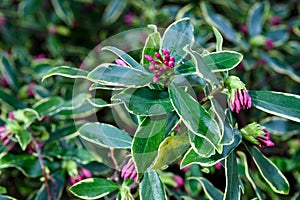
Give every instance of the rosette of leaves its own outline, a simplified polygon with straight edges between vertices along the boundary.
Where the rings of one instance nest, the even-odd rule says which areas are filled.
[[[162,35],[157,31],[156,27],[152,25],[153,32],[149,34],[142,52],[140,62],[136,61],[132,56],[115,47],[107,46],[102,49],[114,53],[124,62],[126,66],[112,63],[102,63],[91,71],[67,67],[59,67],[51,69],[44,77],[44,79],[54,75],[58,75],[73,78],[82,78],[92,82],[91,89],[102,90],[113,90],[114,94],[110,97],[111,102],[106,102],[100,98],[90,98],[89,102],[96,107],[113,107],[122,104],[134,122],[134,134],[130,134],[113,125],[100,122],[92,122],[82,125],[78,131],[82,140],[88,144],[112,150],[125,150],[132,156],[138,175],[138,184],[132,185],[133,181],[114,179],[93,178],[82,181],[69,188],[73,194],[84,199],[94,199],[106,196],[113,198],[124,199],[129,198],[128,193],[138,188],[136,195],[141,199],[167,199],[171,194],[163,177],[164,171],[168,166],[181,159],[181,168],[191,165],[198,165],[203,169],[213,166],[220,161],[225,169],[226,177],[226,191],[221,191],[206,179],[202,177],[189,177],[189,179],[200,183],[206,195],[211,199],[240,199],[243,183],[240,178],[244,173],[259,199],[263,199],[264,195],[254,180],[243,153],[235,149],[242,143],[242,135],[236,127],[234,118],[227,107],[223,81],[231,70],[235,68],[242,60],[243,56],[239,52],[223,50],[222,46],[223,38],[217,29],[213,28],[216,39],[215,51],[211,52],[204,50],[193,50],[195,44],[193,31],[194,27],[189,18],[183,18],[171,24]],[[249,91],[254,107],[268,113],[298,122],[300,118],[299,96],[290,94],[270,91]],[[257,167],[262,177],[275,193],[288,194],[289,190],[289,183],[280,170],[254,146],[244,142],[244,146]],[[160,52],[165,47],[175,59],[174,71],[166,80],[153,83],[153,73],[148,69],[150,64],[147,60],[143,59],[144,55],[152,55],[156,52]],[[201,92],[203,98],[197,98]],[[243,174],[238,168],[244,169]]]

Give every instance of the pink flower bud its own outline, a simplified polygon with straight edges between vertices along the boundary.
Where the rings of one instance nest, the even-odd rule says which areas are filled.
[[[6,146],[10,141],[10,139],[8,138],[4,140],[3,145],[4,146]]]
[[[5,17],[1,16],[0,19],[0,26],[3,25],[5,25],[7,23],[7,19]]]
[[[55,26],[51,26],[48,28],[48,32],[52,35],[55,35],[57,32],[57,30]]]
[[[170,54],[170,52],[165,48],[163,48],[162,51],[165,56]]]
[[[174,62],[173,61],[169,61],[168,65],[170,68],[174,68]]]
[[[151,62],[154,61],[156,61],[151,57],[153,56],[148,55],[144,55],[144,58]]]
[[[156,58],[160,59],[161,61],[162,57],[161,54],[159,52],[155,52],[155,54],[154,54]]]
[[[34,57],[34,61],[35,60],[37,61],[42,60],[46,58],[45,54],[41,53],[42,54],[38,54],[38,55]]]
[[[79,168],[81,169],[81,172],[84,178],[91,178],[92,177],[92,173],[87,169],[83,168]]]
[[[155,76],[153,78],[153,83],[157,83],[159,81],[159,77]]]
[[[215,165],[215,168],[219,170],[220,168],[221,170],[222,166],[221,162],[217,162]]]
[[[123,66],[128,66],[123,60],[119,59],[115,59],[115,61],[118,65]]]
[[[156,67],[153,65],[149,67],[150,72],[151,71],[155,70]]]
[[[27,93],[29,96],[34,96],[35,92],[34,89],[30,88],[28,88]]]
[[[281,22],[281,18],[278,16],[274,16],[269,19],[269,23],[274,26],[279,25]]]
[[[245,24],[241,25],[240,25],[239,29],[241,33],[245,34],[244,35],[248,33],[248,29],[247,25],[243,25]]]
[[[173,178],[173,179],[176,183],[177,185],[174,187],[177,189],[181,188],[184,184],[184,181],[182,177],[178,175],[175,175]]]
[[[273,49],[274,45],[274,41],[272,39],[268,38],[267,38],[265,42],[265,47],[269,50]]]
[[[136,17],[137,16],[133,13],[129,13],[125,15],[124,14],[123,20],[126,25],[132,25],[134,20]]]
[[[8,81],[6,77],[1,77],[1,85],[6,88],[9,86]]]
[[[69,183],[71,186],[75,184],[76,182],[76,180],[72,177],[69,178]]]
[[[15,115],[14,117],[14,112],[13,111],[9,113],[8,119],[12,120],[16,120]]]

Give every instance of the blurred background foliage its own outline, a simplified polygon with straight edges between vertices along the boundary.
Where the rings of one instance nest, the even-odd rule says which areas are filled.
[[[72,96],[73,80],[57,78],[41,83],[42,76],[51,68],[60,65],[79,67],[92,49],[107,38],[123,31],[155,24],[159,27],[166,27],[174,20],[189,16],[194,24],[196,41],[201,48],[212,50],[216,43],[210,26],[215,26],[225,38],[223,46],[227,49],[237,51],[244,55],[244,60],[236,69],[234,73],[244,81],[249,89],[270,90],[300,94],[300,15],[300,5],[297,0],[281,1],[227,0],[202,1],[122,0],[20,0],[0,0],[0,42],[1,62],[0,75],[1,79],[0,104],[1,108],[0,125],[4,125],[9,113],[15,110],[34,107],[45,98],[57,97],[52,101],[67,105]],[[58,192],[62,199],[72,198],[69,192],[64,188],[68,186],[67,180],[73,170],[83,166],[88,169],[96,176],[110,177],[111,170],[93,157],[86,151],[76,136],[72,135],[76,130],[71,110],[65,106],[64,109],[52,113],[49,120],[36,121],[32,123],[36,138],[44,143],[43,152],[47,166],[60,186]],[[262,151],[286,174],[292,188],[289,196],[283,196],[272,193],[257,174],[255,178],[266,194],[266,199],[299,199],[300,183],[300,153],[299,124],[276,117],[271,117],[262,112],[249,110],[235,116],[240,127],[254,120],[258,120],[269,129],[275,139],[276,146]],[[0,147],[1,156],[0,165],[0,193],[7,194],[18,199],[43,199],[46,190],[41,180],[41,173],[36,156],[11,145]],[[183,177],[203,175],[223,191],[225,183],[219,181],[224,174],[222,170],[210,169],[215,175],[206,175],[197,165],[185,172],[179,171],[179,166],[173,166],[168,170]],[[168,190],[169,195],[177,199],[184,194],[196,200],[203,192],[198,182],[185,180],[185,186],[175,190]],[[254,197],[250,186],[245,185],[246,200]],[[138,38],[126,38],[129,47]],[[89,114],[79,109],[77,117]],[[108,115],[103,117],[109,121],[112,117]]]

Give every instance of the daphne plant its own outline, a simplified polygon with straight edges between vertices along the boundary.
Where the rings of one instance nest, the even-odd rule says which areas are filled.
[[[180,169],[199,168],[207,172],[216,165],[224,167],[226,176],[226,187],[224,191],[217,189],[210,181],[199,174],[190,176],[186,181],[186,185],[193,181],[203,186],[205,195],[211,199],[240,199],[244,181],[249,181],[259,199],[264,199],[264,194],[254,180],[245,158],[246,152],[253,159],[261,176],[272,189],[274,193],[289,194],[289,183],[283,174],[256,146],[269,148],[275,144],[270,138],[270,133],[263,127],[254,122],[243,128],[239,129],[234,119],[235,114],[248,109],[256,109],[295,121],[300,122],[299,96],[280,92],[247,90],[245,84],[236,76],[229,75],[231,71],[242,61],[243,57],[240,53],[234,51],[222,50],[223,38],[216,28],[212,28],[216,38],[216,47],[214,52],[194,50],[195,42],[192,24],[190,18],[183,18],[171,24],[164,32],[162,36],[153,25],[149,26],[155,30],[149,34],[139,58],[142,62],[137,62],[132,56],[115,47],[109,46],[103,47],[102,51],[109,51],[119,57],[116,63],[103,63],[89,71],[64,66],[51,69],[44,77],[45,79],[55,75],[59,75],[70,78],[81,78],[92,84],[90,89],[114,91],[107,104],[101,97],[101,93],[95,97],[90,96],[88,102],[98,108],[103,107],[113,107],[122,105],[124,109],[118,112],[127,113],[133,120],[129,129],[134,130],[132,134],[106,123],[86,121],[78,130],[79,136],[93,154],[100,154],[94,149],[105,148],[116,172],[108,179],[95,177],[83,180],[73,185],[70,190],[74,195],[84,199],[93,199],[107,196],[111,198],[126,199],[134,197],[142,199],[165,199],[173,195],[184,198],[185,192],[174,194],[168,187],[168,179],[164,178],[168,167],[180,161]],[[204,97],[200,101],[197,97],[200,93],[204,93]],[[239,145],[244,145],[245,153],[238,149]],[[123,152],[118,156],[113,154],[114,150]],[[128,122],[128,118],[118,118]],[[246,170],[242,174],[240,169]]]

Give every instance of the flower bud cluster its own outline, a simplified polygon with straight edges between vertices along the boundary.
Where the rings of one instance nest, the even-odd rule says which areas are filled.
[[[224,84],[227,89],[228,89],[229,93],[228,97],[229,101],[229,104],[231,111],[238,113],[239,113],[240,110],[247,109],[251,108],[252,103],[249,95],[246,88],[245,89],[245,85],[238,77],[234,76],[229,76],[229,77],[225,79]]]
[[[121,177],[126,178],[134,179],[134,182],[137,183],[138,174],[136,170],[134,162],[131,160],[129,160],[127,164],[126,163],[122,169],[121,173]]]
[[[157,83],[162,75],[165,73],[166,73],[172,68],[174,68],[175,64],[175,58],[172,56],[170,56],[170,51],[165,48],[163,48],[162,51],[163,55],[162,56],[159,52],[155,52],[154,56],[155,56],[156,59],[149,55],[146,55],[143,57],[153,64],[149,67],[149,70],[154,72],[153,83]]]
[[[261,125],[255,122],[254,122],[250,124],[249,124],[240,130],[242,134],[243,138],[244,138],[249,141],[261,148],[266,147],[274,146],[275,145],[271,138],[270,133]]]

